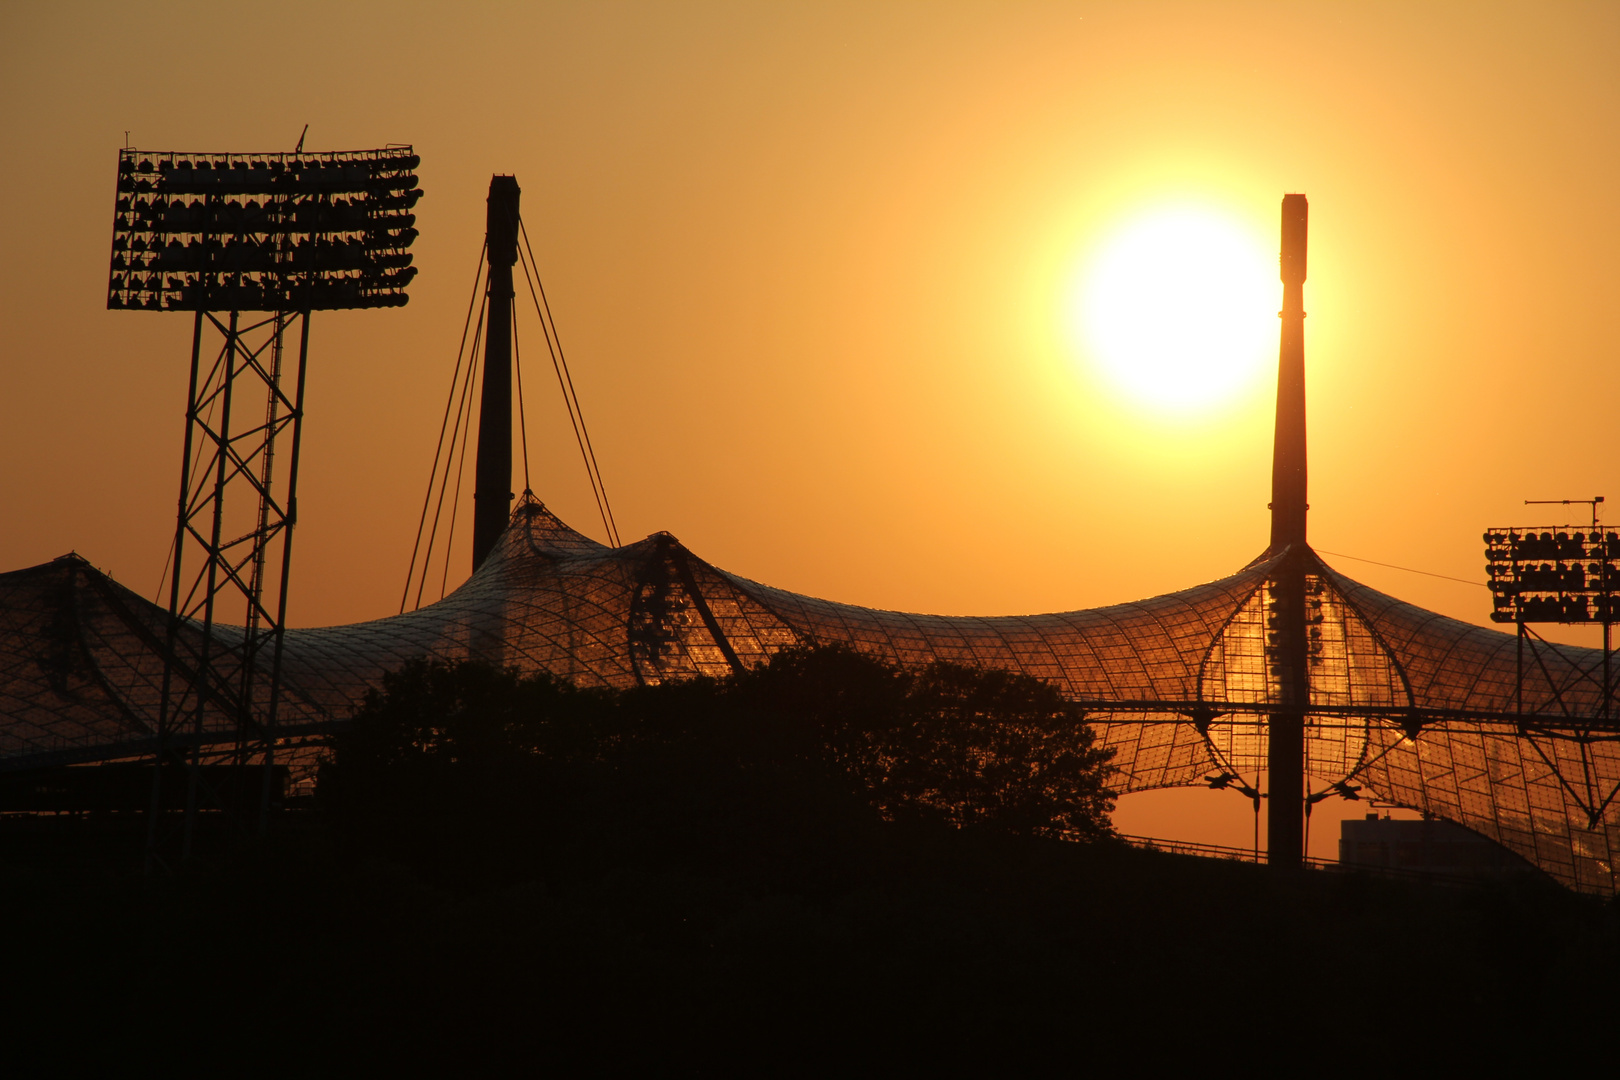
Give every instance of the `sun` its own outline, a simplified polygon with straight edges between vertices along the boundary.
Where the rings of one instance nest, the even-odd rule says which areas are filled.
[[[1129,217],[1103,238],[1077,276],[1068,302],[1071,334],[1082,355],[1134,402],[1156,410],[1183,413],[1220,407],[1254,384],[1275,357],[1280,290],[1275,255],[1239,217],[1205,205],[1163,205]]]

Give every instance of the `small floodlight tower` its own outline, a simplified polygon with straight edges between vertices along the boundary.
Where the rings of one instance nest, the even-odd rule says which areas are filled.
[[[255,810],[262,828],[276,774],[276,726],[311,311],[403,306],[411,278],[418,158],[408,146],[358,152],[230,154],[120,151],[108,308],[195,313],[177,524],[170,570],[169,623],[162,644],[165,669],[157,728],[149,854],[157,857],[161,813],[178,799],[162,790],[163,773],[183,764],[186,773],[185,820],[180,856],[189,854],[199,800],[221,810]],[[284,341],[296,324],[299,351],[290,389],[284,385]],[[285,469],[277,468],[276,449],[283,435],[292,440]],[[258,766],[258,790],[244,780]]]
[[[1571,525],[1488,529],[1485,533],[1487,571],[1493,596],[1492,621],[1516,625],[1515,711],[1524,725],[1527,659],[1540,668],[1545,642],[1529,624],[1601,625],[1602,631],[1602,668],[1585,673],[1583,681],[1598,684],[1596,716],[1575,717],[1581,768],[1579,779],[1565,784],[1566,793],[1574,797],[1587,815],[1588,828],[1599,829],[1607,806],[1620,792],[1599,783],[1598,743],[1614,738],[1615,722],[1614,624],[1620,621],[1620,534],[1599,524],[1603,495],[1582,500],[1526,500],[1526,505],[1589,505],[1590,527]]]
[[[1279,700],[1268,722],[1268,864],[1279,867],[1299,867],[1303,856],[1304,771],[1304,720],[1309,701],[1306,581],[1308,552],[1306,535],[1307,481],[1303,287],[1306,277],[1308,202],[1303,194],[1285,194],[1281,212],[1280,277],[1283,285],[1273,463],[1270,555],[1282,555],[1282,562],[1267,584],[1267,651],[1277,676]]]

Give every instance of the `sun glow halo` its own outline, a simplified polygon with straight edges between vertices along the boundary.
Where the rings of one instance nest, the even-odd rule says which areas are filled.
[[[1231,399],[1264,372],[1275,354],[1280,290],[1275,256],[1237,219],[1205,206],[1159,207],[1128,219],[1103,241],[1078,280],[1069,304],[1072,332],[1083,354],[1131,399],[1155,409],[1180,413],[1214,407]]]

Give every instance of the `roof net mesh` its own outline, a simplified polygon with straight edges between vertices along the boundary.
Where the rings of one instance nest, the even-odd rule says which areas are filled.
[[[956,617],[883,611],[816,599],[759,584],[711,566],[663,532],[615,549],[569,529],[534,499],[524,499],[493,553],[472,577],[442,601],[406,614],[348,626],[287,630],[277,734],[286,759],[307,769],[315,757],[311,741],[342,720],[383,674],[414,658],[475,659],[557,674],[582,685],[624,687],[746,668],[795,643],[842,643],[910,667],[940,660],[1025,673],[1052,683],[1086,708],[1103,744],[1115,748],[1120,792],[1205,783],[1222,772],[1259,780],[1266,761],[1266,718],[1279,701],[1283,673],[1266,633],[1278,557],[1263,557],[1230,577],[1147,600],[1087,610],[1026,616]],[[1398,601],[1338,574],[1307,553],[1310,707],[1306,721],[1307,768],[1314,788],[1353,781],[1377,797],[1452,821],[1492,838],[1564,883],[1586,891],[1615,892],[1614,855],[1620,848],[1620,747],[1591,723],[1602,706],[1602,651],[1547,644],[1458,622]],[[239,725],[225,698],[193,693],[202,631],[130,592],[74,555],[0,576],[0,769],[110,760],[152,752],[167,658],[203,742],[232,743]],[[239,630],[216,627],[214,669],[223,684],[240,680]]]

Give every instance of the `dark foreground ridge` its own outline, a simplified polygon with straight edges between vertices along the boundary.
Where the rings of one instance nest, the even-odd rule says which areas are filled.
[[[796,714],[767,737],[744,738],[745,709],[713,684],[687,684],[654,709],[645,695],[581,711],[599,726],[503,724],[479,748],[434,696],[448,691],[483,714],[512,687],[485,670],[460,683],[420,668],[408,694],[371,702],[355,727],[367,744],[338,746],[320,810],[287,816],[267,842],[215,849],[210,861],[144,886],[130,856],[140,822],[62,818],[0,822],[0,895],[7,921],[7,1055],[18,1075],[157,1067],[187,1073],[486,1075],[493,1071],[807,1074],[1009,1071],[1045,1064],[1071,1073],[1169,1060],[1215,1070],[1334,1062],[1363,1070],[1481,1059],[1545,1066],[1584,1057],[1604,1041],[1616,1005],[1620,923],[1614,906],[1532,879],[1467,889],[1258,867],[1133,850],[1086,822],[1106,796],[1089,743],[1013,685],[888,686],[883,669],[838,676],[878,680],[858,701],[934,699],[902,726],[853,725],[818,748],[799,721],[842,714],[801,682]],[[985,801],[986,744],[945,739],[925,721],[945,703],[965,714],[1022,710],[1025,739],[999,759],[1050,779],[1044,818],[1037,798]],[[895,791],[873,791],[861,754],[915,774]],[[547,753],[511,758],[510,745],[539,739]],[[531,684],[523,694],[568,693]]]
[[[435,883],[419,868],[386,859],[344,860],[327,829],[311,822],[283,832],[269,849],[144,890],[94,857],[8,858],[0,879],[7,924],[7,1056],[21,1076],[155,1061],[195,1069],[228,1061],[231,1072],[345,1076],[380,1068],[471,1075],[501,1065],[575,1073],[649,1065],[666,1071],[818,1072],[851,1064],[904,1075],[923,1067],[1224,1060],[1279,1036],[1306,1058],[1362,1061],[1406,1054],[1461,1063],[1483,1055],[1524,1064],[1571,1061],[1605,1038],[1615,1010],[1616,920],[1613,907],[1539,883],[1466,890],[1263,868],[1127,849],[906,826],[874,827],[828,851],[802,838],[753,859],[729,858],[683,836],[676,848],[711,856],[692,865],[656,856],[665,838],[654,821],[527,881],[465,890]]]

